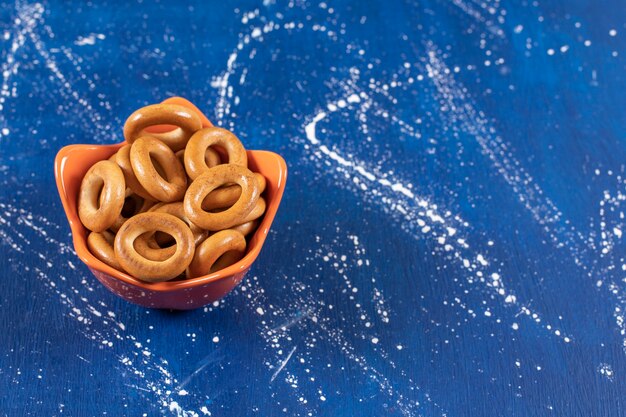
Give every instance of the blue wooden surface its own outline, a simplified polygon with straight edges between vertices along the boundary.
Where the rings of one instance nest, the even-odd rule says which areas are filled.
[[[1,77],[0,110],[0,347],[1,415],[353,416],[618,416],[626,414],[626,283],[624,203],[626,199],[625,7],[621,1],[570,0],[502,2],[494,0],[346,1],[326,2],[239,1],[174,7],[163,2],[5,3],[0,8]],[[151,311],[121,301],[102,287],[75,256],[54,183],[51,165],[58,148],[71,143],[112,143],[120,141],[123,121],[134,109],[176,94],[192,100],[216,123],[234,130],[249,148],[279,151],[289,163],[290,175],[284,200],[261,256],[241,286],[218,304],[190,312]]]

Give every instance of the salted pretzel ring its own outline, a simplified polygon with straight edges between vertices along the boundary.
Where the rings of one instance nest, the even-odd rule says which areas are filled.
[[[192,222],[202,228],[211,231],[216,231],[228,228],[243,223],[243,219],[253,210],[259,198],[259,191],[258,184],[252,172],[246,168],[231,164],[222,164],[209,169],[194,180],[185,193],[184,202],[185,213]],[[218,187],[230,183],[238,184],[241,188],[241,192],[237,201],[230,207],[223,211],[216,213],[208,212],[202,209],[202,202],[209,193]]]
[[[155,104],[146,106],[132,113],[126,121],[124,127],[124,137],[129,144],[133,143],[139,138],[147,134],[157,138],[162,141],[174,151],[174,152],[184,148],[188,140],[194,132],[202,128],[202,122],[200,118],[197,114],[186,107],[180,105],[170,104]],[[154,132],[150,132],[148,128],[160,125],[172,125],[176,127],[174,130],[160,133]]]
[[[227,257],[229,264],[224,266],[220,261],[220,269],[233,263],[242,258],[245,253],[246,245],[245,237],[240,232],[232,230],[222,230],[210,236],[197,247],[192,261],[187,269],[187,277],[191,278],[206,275],[217,270],[216,265],[219,258]]]
[[[184,159],[185,161],[185,168],[190,178],[194,179],[211,167],[207,165],[204,157],[206,150],[213,146],[220,146],[226,151],[228,158],[227,163],[247,167],[247,156],[245,148],[237,137],[232,133],[225,129],[217,127],[209,127],[200,130],[193,134],[189,140],[185,149]]]
[[[115,161],[119,166],[123,172],[127,187],[131,189],[134,193],[147,200],[154,201],[154,197],[149,194],[137,179],[132,167],[130,160],[130,145],[123,145],[115,155],[116,157]]]
[[[230,185],[216,189],[206,196],[202,203],[202,208],[208,211],[228,207],[234,204],[238,199],[241,194],[241,188],[237,185]],[[254,173],[254,176],[259,186],[259,194],[264,192],[266,185],[266,180],[264,176],[258,173]]]
[[[115,269],[119,270],[123,270],[114,253],[113,245],[115,237],[114,234],[107,231],[101,232],[91,232],[87,238],[87,245],[89,250],[96,258]]]
[[[148,259],[156,261],[162,261],[170,257],[175,253],[175,246],[162,246],[172,243],[172,239],[170,235],[163,236],[159,231],[155,233],[145,233],[141,235],[135,240],[134,245],[137,252]],[[176,202],[174,203],[157,203],[148,210],[150,212],[158,212],[170,214],[175,216],[186,223],[189,227],[194,237],[194,243],[196,246],[204,240],[208,236],[208,232],[200,228],[191,222],[185,215],[182,202]]]
[[[153,201],[145,199],[136,194],[129,188],[126,188],[124,204],[120,214],[115,221],[113,225],[111,225],[109,229],[114,232],[117,232],[122,225],[126,220],[134,215],[147,211],[154,205]]]
[[[125,183],[123,174],[120,168],[114,163],[108,160],[102,160],[93,165],[86,173],[81,183],[78,199],[78,211],[79,217],[84,226],[91,231],[100,232],[110,227],[115,221],[121,212],[124,202],[125,188]]]
[[[158,282],[170,280],[183,272],[192,261],[195,247],[192,232],[184,222],[171,214],[152,212],[137,214],[126,221],[117,233],[114,244],[114,253],[121,266],[130,274],[139,279],[149,282]],[[172,235],[176,242],[175,253],[164,261],[156,261],[148,259],[137,252],[134,246],[135,240],[144,233],[160,231]]]
[[[172,150],[163,142],[153,137],[145,136],[138,139],[131,145],[130,154],[130,159],[133,170],[139,182],[149,194],[160,201],[167,202],[171,202],[181,200],[185,193],[187,185],[187,178],[184,169]],[[153,157],[163,170],[164,176],[160,175],[152,160]]]

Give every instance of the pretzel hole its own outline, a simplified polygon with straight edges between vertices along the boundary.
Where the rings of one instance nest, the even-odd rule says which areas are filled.
[[[159,231],[157,231],[154,236],[154,239],[160,248],[165,248],[173,246],[176,242],[173,236],[167,233]]]
[[[224,147],[217,145],[213,145],[208,148],[212,149],[217,152],[219,156],[222,163],[228,163],[229,160],[227,151]]]
[[[225,156],[227,159],[227,154],[224,152],[217,149],[216,147],[212,146],[206,150],[211,149],[217,152],[219,160],[219,164],[223,164],[224,162],[223,163]],[[211,166],[211,161],[209,155],[208,157],[208,152],[205,152],[205,163],[207,166]]]
[[[149,260],[156,261],[163,261],[163,257],[153,255],[148,251],[147,251],[137,244],[140,240],[145,242],[148,248],[154,250],[166,249],[174,245],[164,246],[164,247],[159,245],[155,238],[156,233],[160,233],[158,232],[145,232],[136,238],[133,244],[135,251],[141,256]],[[168,233],[161,232],[162,233],[169,237],[171,237]],[[175,245],[175,239],[174,242]]]
[[[238,187],[239,191],[238,195],[241,195],[242,189],[241,185],[234,183],[228,183],[219,187],[209,193],[204,199],[201,205],[202,208],[206,210],[210,206],[209,203],[211,200],[211,195],[217,191],[221,190],[228,187],[234,186]],[[232,203],[220,208],[207,210],[208,211],[214,213],[224,211],[231,207],[238,199],[238,198],[234,201]]]
[[[208,211],[211,213],[218,213],[223,212],[229,209],[231,207],[221,207],[223,208],[218,208],[210,210]]]
[[[151,162],[159,176],[166,181],[168,181],[167,174],[166,176],[165,171],[160,163],[159,163],[157,159],[152,156],[152,154],[150,154],[150,158]]]
[[[175,245],[176,241],[173,236],[165,232],[158,231],[154,232],[147,232],[141,235],[140,238],[145,240],[149,247],[153,249],[165,249]]]
[[[128,218],[135,214],[136,214],[139,205],[136,198],[133,196],[129,196],[125,198],[124,203],[121,214],[123,218]]]
[[[94,200],[92,202],[96,209],[101,209],[99,208],[103,205],[103,201],[105,197],[105,196],[103,192],[104,186],[104,180],[101,178],[97,178],[97,182],[95,186]]]

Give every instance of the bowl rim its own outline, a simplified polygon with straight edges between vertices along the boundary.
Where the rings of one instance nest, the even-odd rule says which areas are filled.
[[[66,162],[70,153],[109,148],[118,149],[127,142],[126,141],[114,144],[74,144],[66,146],[60,149],[55,158],[54,169],[56,183],[66,217],[69,223],[72,234],[73,245],[77,255],[86,266],[92,269],[108,275],[125,283],[148,291],[161,292],[168,292],[193,288],[228,278],[249,269],[260,253],[283,196],[287,177],[287,166],[285,160],[278,154],[270,151],[260,150],[247,150],[253,157],[260,156],[270,157],[278,166],[278,180],[276,184],[276,191],[271,201],[267,201],[266,212],[253,237],[257,239],[256,244],[252,246],[241,260],[226,268],[204,276],[177,281],[170,281],[151,283],[139,280],[126,273],[116,270],[98,259],[87,249],[86,238],[79,237],[87,230],[79,220],[77,211],[71,210],[69,204],[69,199],[78,196],[69,196],[66,191],[63,174],[67,166]],[[211,125],[204,115],[192,104],[181,98],[177,97],[169,99],[163,102],[174,102],[181,104],[189,103],[189,108],[201,114],[205,124]]]

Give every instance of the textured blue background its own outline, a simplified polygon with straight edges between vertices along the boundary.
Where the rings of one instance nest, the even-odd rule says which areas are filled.
[[[626,368],[626,265],[624,250],[626,184],[625,7],[621,1],[520,1],[474,0],[293,2],[271,1],[240,1],[177,7],[160,2],[10,3],[0,6],[2,84],[0,94],[0,347],[0,413],[8,415],[347,416],[625,416]],[[54,183],[51,164],[58,149],[70,143],[112,143],[120,141],[123,121],[134,109],[176,94],[192,100],[216,123],[234,130],[249,148],[278,151],[288,161],[290,175],[284,200],[261,256],[242,285],[218,304],[190,312],[151,311],[126,303],[105,290],[75,256]]]

